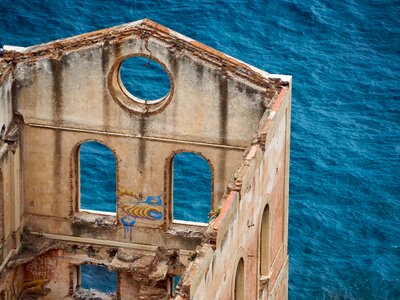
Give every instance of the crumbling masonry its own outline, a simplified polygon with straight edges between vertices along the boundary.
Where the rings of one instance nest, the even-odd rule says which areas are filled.
[[[148,20],[142,20],[121,26],[27,48],[6,49],[0,58],[0,170],[0,299],[69,299],[86,297],[80,286],[79,266],[83,264],[102,265],[117,273],[117,294],[99,296],[104,298],[135,299],[288,299],[288,201],[291,77],[266,73]],[[171,166],[174,155],[182,151],[198,153],[209,162],[212,172],[212,208],[209,224],[175,221],[172,214],[173,203]],[[87,140],[100,142],[113,151],[117,164],[117,208],[115,213],[104,213],[80,209],[78,148]],[[160,64],[170,76],[171,88],[167,95],[154,103],[135,98],[121,85],[119,73],[121,63],[131,56],[144,56]],[[163,195],[156,199],[162,204],[159,218],[137,219],[132,240],[127,237],[122,219],[122,198],[133,193],[148,195]],[[175,291],[173,287],[173,277],[182,275]]]

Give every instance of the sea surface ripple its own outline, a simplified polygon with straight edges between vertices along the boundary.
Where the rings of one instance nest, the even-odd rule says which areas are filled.
[[[293,75],[292,131],[291,142],[289,251],[290,255],[290,299],[400,299],[400,167],[400,139],[399,135],[400,111],[400,2],[396,0],[357,1],[353,0],[285,0],[263,1],[206,0],[168,1],[90,1],[2,0],[0,4],[0,43],[27,46],[141,19],[148,18],[269,72]]]

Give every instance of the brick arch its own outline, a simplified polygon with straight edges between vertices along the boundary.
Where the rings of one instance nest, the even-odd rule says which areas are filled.
[[[178,154],[183,153],[193,153],[199,156],[205,160],[208,164],[211,172],[211,208],[214,209],[215,196],[214,185],[215,169],[211,161],[205,156],[201,152],[190,150],[184,149],[180,149],[174,151],[166,158],[164,170],[164,192],[166,200],[164,207],[164,220],[166,224],[171,224],[173,220],[172,211],[172,172],[173,174],[172,166],[174,157]]]
[[[271,259],[269,251],[270,251],[271,247],[270,248],[271,242],[271,212],[270,207],[271,199],[272,197],[270,193],[266,193],[263,198],[261,208],[262,208],[259,212],[258,218],[257,229],[258,234],[257,239],[257,292],[258,294],[265,284],[265,281],[268,274],[265,274],[265,270],[270,270],[271,266]],[[268,245],[267,253],[263,252],[261,248],[263,243],[262,234],[263,227],[264,215],[267,209],[269,214],[268,217],[268,223],[269,221],[268,228],[269,235],[267,238],[267,247]],[[263,258],[263,254],[268,256]],[[258,295],[261,296],[261,294]]]
[[[79,211],[79,203],[80,199],[79,192],[80,194],[79,187],[79,150],[81,145],[87,142],[96,142],[101,144],[107,147],[113,154],[115,159],[116,165],[116,217],[118,221],[119,215],[119,195],[118,191],[119,187],[119,177],[120,159],[115,149],[105,141],[93,138],[81,140],[73,146],[70,156],[70,211],[70,218],[72,219],[75,213]]]
[[[243,260],[243,282],[243,293],[245,293],[246,289],[247,280],[246,279],[247,270],[248,266],[248,262],[247,255],[245,251],[241,246],[237,251],[235,259],[233,264],[231,265],[233,269],[232,271],[231,282],[231,295],[230,299],[239,300],[241,300],[234,297],[235,295],[235,291],[238,267],[241,260]]]

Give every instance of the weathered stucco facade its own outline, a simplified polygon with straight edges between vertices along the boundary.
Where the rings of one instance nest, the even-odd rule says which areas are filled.
[[[79,265],[86,264],[102,265],[117,273],[118,286],[115,297],[121,299],[287,299],[288,283],[288,257],[287,253],[291,77],[266,73],[201,44],[148,20],[143,20],[125,25],[16,51],[6,51],[0,58],[0,125],[2,129],[0,145],[0,299],[23,299],[29,295],[37,295],[46,299],[79,298]],[[174,155],[183,151],[197,153],[206,159],[212,171],[212,208],[209,224],[173,221],[172,213],[173,204],[171,168]],[[114,214],[80,210],[78,146],[87,141],[98,141],[113,151],[116,161],[117,210]],[[144,56],[161,64],[170,77],[171,85],[169,93],[158,103],[136,101],[120,84],[119,70],[122,62],[131,56]],[[147,196],[161,195],[160,218],[141,218],[135,222],[133,239],[127,238],[122,218],[127,208],[124,198],[135,193]],[[173,292],[173,276],[183,275],[176,288]]]

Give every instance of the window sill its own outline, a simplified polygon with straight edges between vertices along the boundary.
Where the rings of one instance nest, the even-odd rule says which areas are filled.
[[[97,227],[113,227],[117,226],[117,222],[116,215],[115,213],[102,212],[86,210],[81,210],[81,211],[74,214],[73,222],[74,224],[83,225],[91,225]]]
[[[210,224],[209,223],[197,222],[188,221],[180,220],[173,220],[172,224],[175,225],[175,224],[178,225],[197,226],[195,227],[206,227]]]
[[[177,235],[182,235],[188,237],[197,238],[201,238],[207,229],[208,227],[208,223],[200,223],[196,222],[182,221],[174,220],[171,224],[169,229],[165,232],[168,234]]]
[[[116,216],[116,213],[113,212],[101,211],[86,209],[80,209],[80,212],[85,212],[99,215]]]

